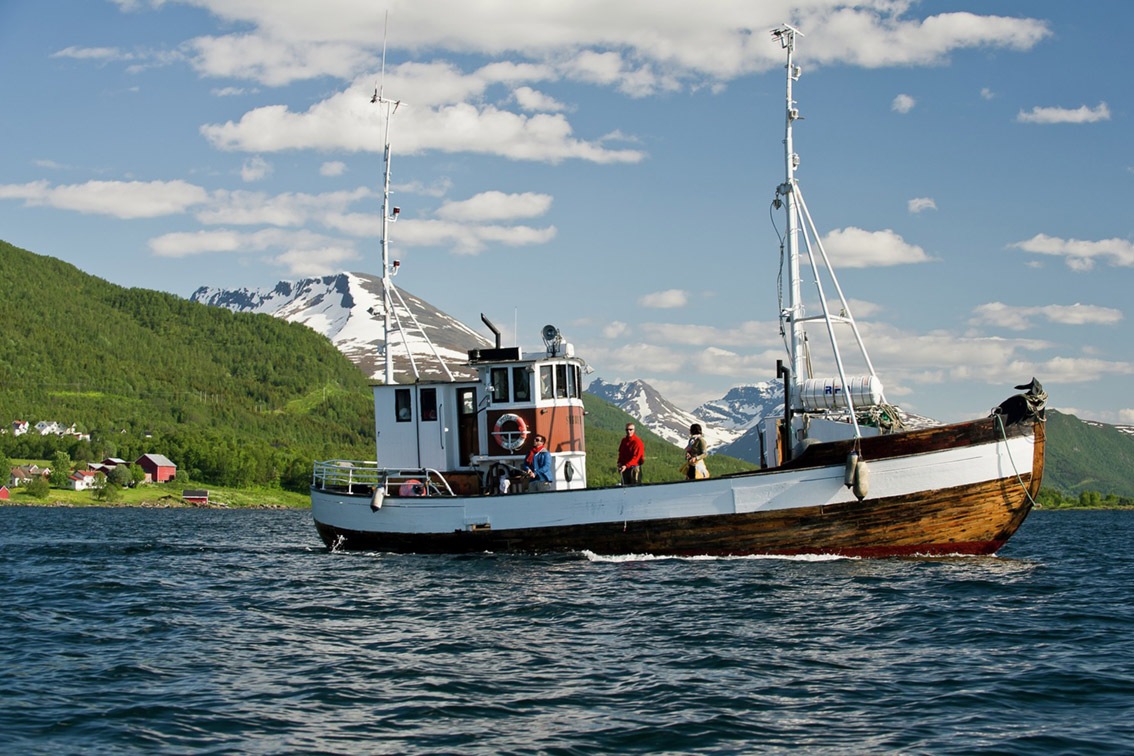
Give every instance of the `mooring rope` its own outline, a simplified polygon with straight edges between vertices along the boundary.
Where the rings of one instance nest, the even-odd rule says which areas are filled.
[[[1006,451],[1016,477],[1028,500],[1033,507],[1038,506],[1024,482],[1012,455],[1009,440],[1007,436],[1006,429],[1002,417],[999,413],[994,413],[994,416],[997,420],[1004,438],[1006,447]]]

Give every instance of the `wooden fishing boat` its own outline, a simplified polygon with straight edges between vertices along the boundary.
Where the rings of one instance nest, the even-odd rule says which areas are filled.
[[[588,487],[583,401],[584,363],[553,325],[543,328],[544,349],[533,353],[502,345],[496,328],[496,347],[470,351],[468,363],[476,379],[397,383],[387,350],[385,381],[374,386],[377,461],[333,460],[315,463],[311,494],[314,525],[328,548],[426,553],[590,551],[599,554],[705,555],[824,554],[866,557],[994,553],[1012,536],[1030,511],[1041,482],[1044,459],[1044,391],[1035,378],[984,418],[946,426],[906,430],[885,396],[795,178],[792,125],[799,117],[791,91],[801,72],[792,62],[798,31],[787,25],[772,32],[787,52],[785,181],[777,187],[773,205],[786,211],[787,222],[781,248],[787,267],[787,305],[781,309],[789,362],[776,365],[785,385],[785,413],[760,424],[761,469],[701,480],[626,486]],[[822,315],[806,316],[800,286],[801,240],[816,282],[830,281],[842,305],[837,315],[828,311],[822,283],[817,284]],[[810,356],[805,324],[821,321],[830,337],[835,376],[809,377]],[[527,487],[520,469],[536,435],[546,438],[552,461],[552,481],[536,490]],[[387,255],[389,222],[389,147],[387,131],[383,242],[387,343],[395,297]],[[836,339],[836,328],[851,330],[868,373],[848,376]]]

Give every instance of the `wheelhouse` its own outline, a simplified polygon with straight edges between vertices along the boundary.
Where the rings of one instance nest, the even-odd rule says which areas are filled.
[[[542,353],[523,353],[519,347],[471,349],[468,364],[476,370],[477,380],[433,381],[373,386],[378,463],[382,468],[427,469],[441,472],[455,494],[498,493],[511,487],[500,485],[501,478],[518,484],[522,480],[521,469],[537,434],[546,438],[553,465],[553,480],[550,491],[586,488],[586,457],[582,392],[585,363],[573,355],[572,345],[562,342],[557,333]]]

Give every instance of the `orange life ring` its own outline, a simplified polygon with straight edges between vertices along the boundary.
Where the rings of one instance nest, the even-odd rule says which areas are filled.
[[[399,496],[405,497],[418,496],[426,496],[426,488],[419,480],[411,479],[399,486]]]
[[[496,442],[503,448],[510,451],[514,451],[520,448],[524,443],[529,434],[529,430],[523,418],[515,414],[502,414],[496,422],[492,435]],[[508,422],[515,422],[518,430],[512,431],[506,431],[502,429],[503,425]]]

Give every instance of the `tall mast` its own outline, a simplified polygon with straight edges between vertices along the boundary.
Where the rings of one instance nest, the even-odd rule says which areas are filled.
[[[389,133],[392,116],[401,102],[384,98],[384,77],[386,42],[384,29],[381,80],[381,89],[376,89],[371,103],[385,105],[384,162],[381,243],[384,333],[384,377],[383,382],[387,385],[394,383],[394,375],[392,351],[390,342],[391,320],[394,305],[393,296],[392,270],[389,258],[389,227],[391,222],[397,219],[398,207],[390,213],[390,165],[391,153]]]
[[[788,306],[781,314],[781,319],[789,323],[790,337],[790,356],[792,379],[790,403],[794,409],[801,405],[798,389],[798,385],[807,375],[805,338],[803,322],[804,311],[801,294],[801,285],[799,261],[799,239],[800,225],[795,170],[799,164],[799,157],[793,150],[793,122],[800,117],[793,98],[793,84],[800,76],[800,69],[794,65],[793,56],[796,35],[804,35],[789,25],[785,24],[772,32],[779,39],[787,54],[786,77],[785,137],[785,182],[777,190],[777,194],[783,196],[787,215],[787,230],[786,243],[789,272]]]
[[[800,160],[793,147],[793,122],[801,118],[793,100],[793,83],[799,79],[802,70],[793,62],[796,37],[804,35],[789,25],[785,24],[771,32],[786,51],[785,162],[785,182],[776,189],[775,207],[785,205],[787,217],[786,253],[789,265],[788,304],[780,313],[781,321],[788,324],[790,332],[791,379],[789,405],[793,409],[806,409],[802,390],[809,375],[809,358],[804,327],[805,321],[824,321],[838,375],[831,398],[841,391],[840,401],[846,407],[857,438],[861,433],[855,411],[855,405],[835,331],[835,324],[849,325],[869,373],[870,390],[862,396],[872,404],[878,404],[874,391],[881,397],[881,387],[858,329],[795,176]],[[801,240],[805,246],[818,296],[821,315],[807,317],[801,296],[800,258]],[[824,273],[837,294],[841,309],[839,314],[832,313],[824,291]]]

